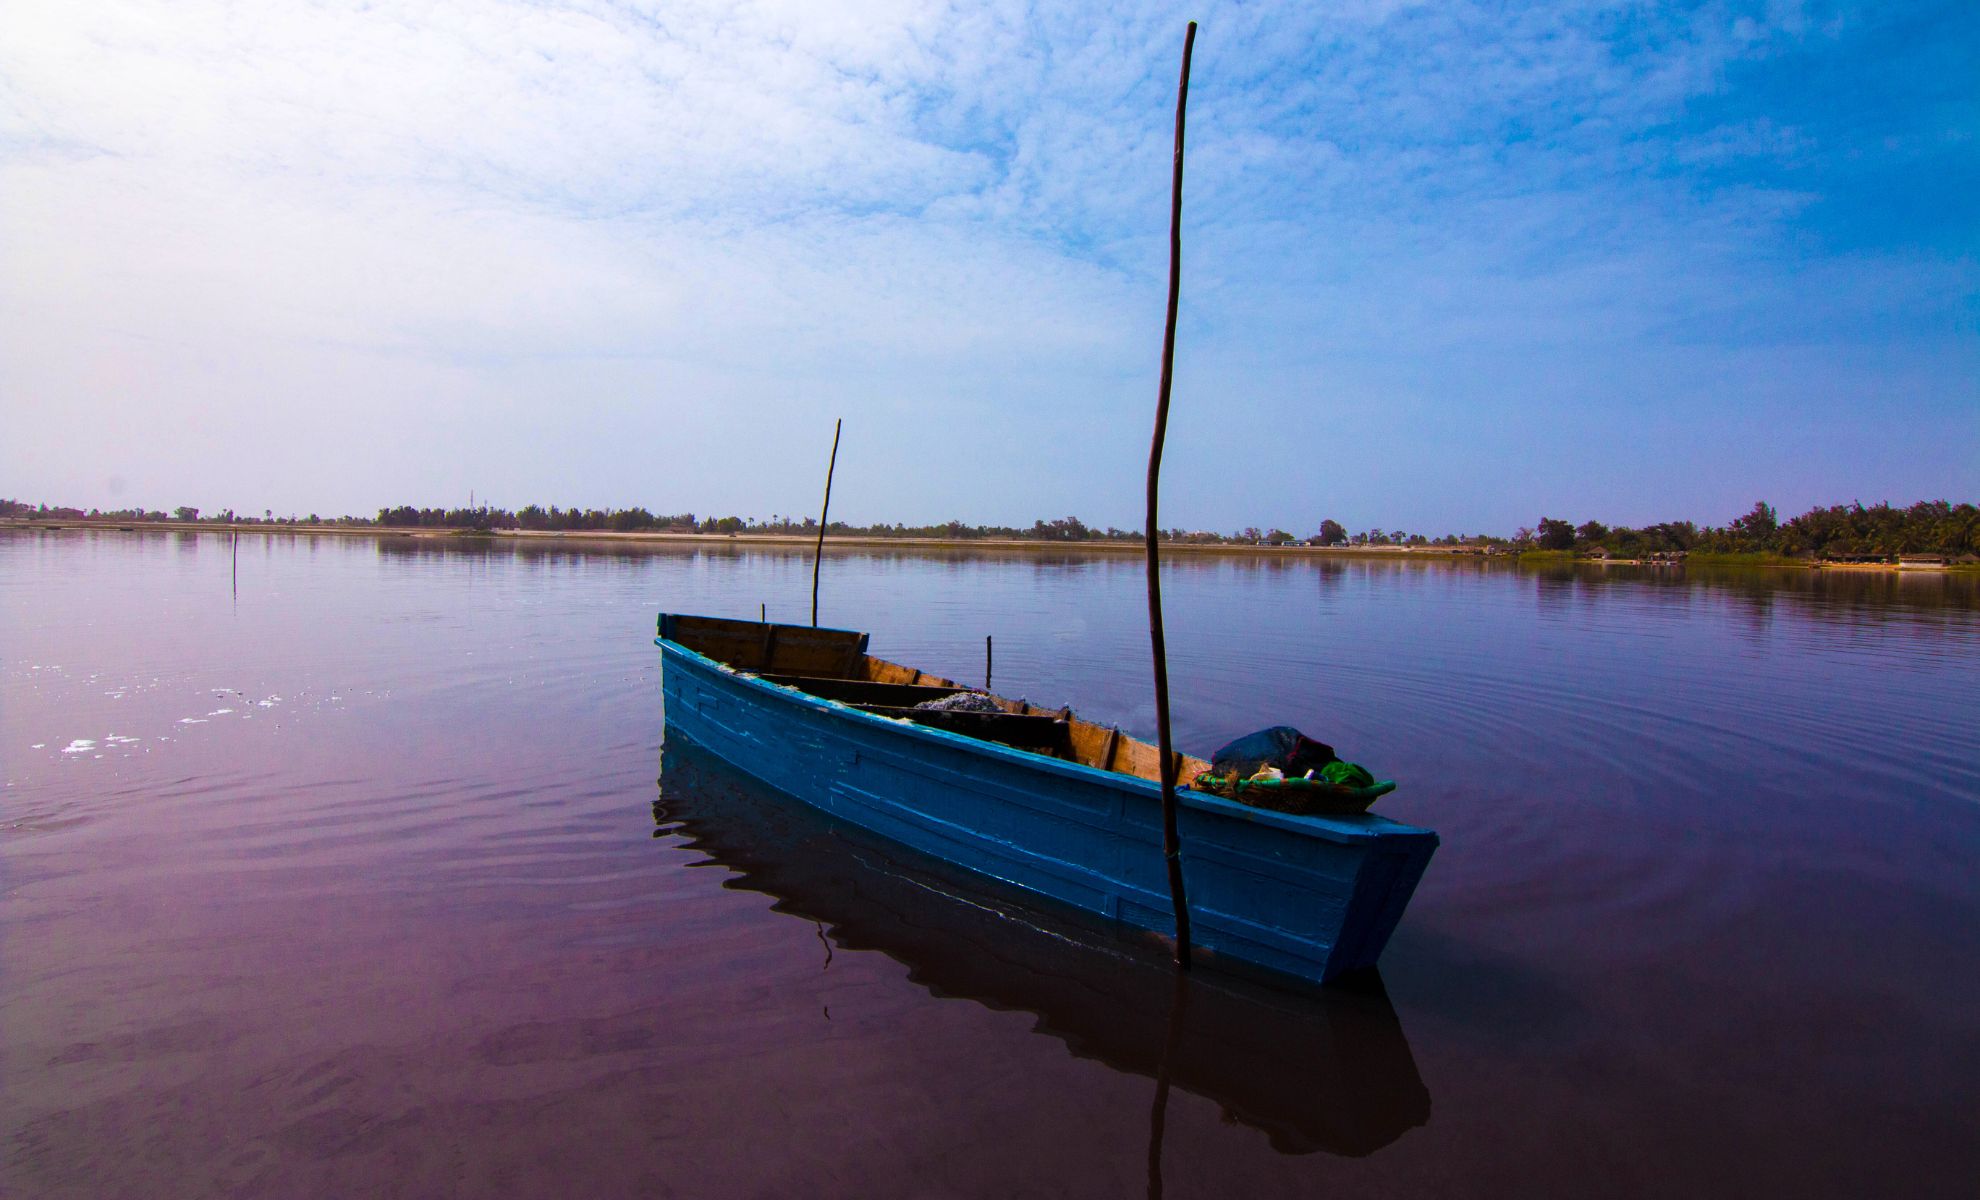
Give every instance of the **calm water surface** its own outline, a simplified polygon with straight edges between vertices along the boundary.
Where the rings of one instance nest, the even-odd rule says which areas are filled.
[[[1317,999],[1191,984],[1176,1006],[1168,976],[1118,947],[1018,932],[995,897],[961,905],[884,847],[818,827],[711,764],[661,759],[656,610],[799,619],[809,610],[809,561],[786,553],[445,550],[410,540],[242,539],[236,596],[224,537],[67,532],[0,534],[0,1194],[26,1196],[1014,1196],[1018,1195],[1971,1196],[1980,1168],[1980,601],[1973,576],[1557,572],[1380,563],[1183,561],[1166,580],[1179,743],[1198,752],[1264,724],[1292,723],[1404,784],[1380,809],[1445,839],[1375,981]],[[997,689],[1150,732],[1142,579],[1133,560],[839,554],[825,564],[827,623],[873,630],[875,653],[971,680],[994,633]]]

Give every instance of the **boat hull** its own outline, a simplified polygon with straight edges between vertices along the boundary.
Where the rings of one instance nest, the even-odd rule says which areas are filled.
[[[1172,933],[1158,787],[1142,780],[866,712],[744,673],[661,637],[667,738],[684,737],[771,787],[830,815],[928,855],[1138,931]],[[1435,833],[1374,816],[1303,817],[1266,811],[1182,789],[1178,813],[1195,946],[1218,964],[1320,984],[1376,962],[1438,843]]]

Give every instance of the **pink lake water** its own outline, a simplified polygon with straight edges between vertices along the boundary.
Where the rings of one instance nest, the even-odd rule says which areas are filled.
[[[802,619],[809,611],[809,557],[780,551],[580,553],[397,540],[243,537],[237,579],[224,537],[72,531],[0,535],[0,1195],[29,1197],[544,1196],[1971,1196],[1980,1164],[1980,594],[1973,576],[1501,568],[1473,565],[1181,559],[1165,579],[1178,743],[1199,753],[1264,724],[1293,723],[1402,784],[1379,808],[1444,840],[1375,980],[1317,997],[1193,981],[1177,1011],[1169,976],[1104,938],[1010,919],[994,892],[955,903],[926,867],[831,833],[719,766],[662,759],[656,611]],[[836,552],[824,564],[825,622],[873,631],[873,652],[960,679],[981,676],[983,635],[995,634],[997,690],[1151,732],[1143,584],[1133,559]]]

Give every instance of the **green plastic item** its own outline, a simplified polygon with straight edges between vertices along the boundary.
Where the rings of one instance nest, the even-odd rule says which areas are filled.
[[[1370,773],[1353,763],[1329,763],[1315,778],[1257,779],[1232,779],[1207,773],[1196,776],[1190,788],[1231,799],[1250,806],[1299,815],[1331,814],[1342,815],[1365,812],[1374,800],[1395,790],[1395,781],[1375,781]],[[1367,782],[1358,784],[1324,777],[1336,773],[1334,768],[1346,768],[1341,773],[1347,780],[1360,779]]]
[[[1329,782],[1351,788],[1366,788],[1374,786],[1376,781],[1370,772],[1358,764],[1337,760],[1324,765],[1319,772],[1320,776]]]

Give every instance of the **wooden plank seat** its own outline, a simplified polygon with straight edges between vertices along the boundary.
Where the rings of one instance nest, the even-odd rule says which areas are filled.
[[[859,703],[856,708],[884,716],[902,719],[965,736],[997,742],[1016,748],[1063,758],[1068,757],[1071,748],[1069,722],[1050,713],[1024,714],[1009,712],[925,709]]]
[[[824,699],[864,706],[869,705],[908,708],[916,704],[970,690],[957,685],[886,683],[844,678],[772,674],[761,674],[760,679],[779,685],[793,687]]]

